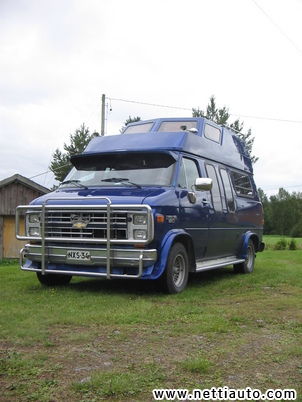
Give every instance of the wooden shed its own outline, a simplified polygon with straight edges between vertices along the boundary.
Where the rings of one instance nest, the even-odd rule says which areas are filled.
[[[21,242],[16,240],[15,235],[15,213],[17,205],[27,205],[34,199],[49,192],[48,189],[34,182],[33,181],[18,174],[16,174],[6,179],[0,181],[0,258],[19,258],[19,251],[22,246]],[[24,220],[19,223],[24,227]]]

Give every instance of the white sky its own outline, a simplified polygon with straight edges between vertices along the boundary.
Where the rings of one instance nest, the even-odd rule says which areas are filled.
[[[230,123],[239,116],[246,130],[251,128],[255,141],[253,152],[259,159],[254,169],[257,186],[262,188],[268,196],[277,192],[279,187],[284,187],[289,191],[302,191],[302,111],[301,107],[302,85],[302,0],[151,0],[0,0],[0,180],[17,173],[30,178],[47,187],[53,184],[53,173],[33,177],[47,171],[54,150],[69,141],[69,136],[84,123],[92,132],[101,130],[101,96],[106,93],[107,113],[106,134],[117,134],[128,116],[140,116],[143,120],[158,117],[190,117],[192,107],[205,110],[211,95],[215,95],[217,107],[227,106],[231,114]],[[171,106],[176,108],[154,107],[143,103]],[[138,103],[121,101],[116,99],[130,100]]]

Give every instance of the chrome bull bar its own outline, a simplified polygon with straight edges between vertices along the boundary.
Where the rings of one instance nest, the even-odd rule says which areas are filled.
[[[41,242],[41,256],[40,260],[41,264],[41,269],[35,269],[23,266],[23,261],[26,255],[31,253],[28,248],[23,248],[20,252],[20,266],[22,270],[42,272],[42,275],[53,273],[58,273],[71,275],[94,276],[106,277],[108,280],[112,277],[124,277],[139,278],[143,275],[144,257],[147,251],[142,249],[136,249],[134,252],[138,262],[138,275],[118,274],[111,274],[111,268],[112,252],[116,253],[111,246],[121,244],[135,244],[143,246],[151,241],[154,235],[153,219],[150,206],[146,205],[112,205],[111,200],[107,197],[96,197],[58,198],[53,198],[49,197],[42,205],[34,205],[18,206],[16,210],[16,236],[18,240],[31,240],[35,242]],[[87,211],[106,211],[106,224],[107,234],[106,238],[95,238],[75,237],[71,238],[67,237],[48,237],[46,231],[46,216],[49,209],[56,211]],[[97,272],[82,270],[77,271],[67,270],[58,270],[48,269],[49,247],[49,242],[68,243],[95,244],[106,245],[102,252],[106,252],[106,273]],[[142,211],[148,215],[148,234],[146,240],[121,239],[110,239],[111,227],[111,215],[112,211],[123,211],[126,213],[139,213]],[[23,211],[28,211],[41,213],[41,232],[39,236],[20,235],[20,217]],[[86,200],[85,205],[81,204],[61,204],[49,205],[49,201],[72,201],[79,201]],[[106,201],[105,204],[90,204],[86,201]],[[155,259],[156,250],[147,250],[152,253],[152,259]],[[66,249],[70,248],[67,244]]]

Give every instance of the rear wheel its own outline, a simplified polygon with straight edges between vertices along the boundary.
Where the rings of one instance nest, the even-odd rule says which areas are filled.
[[[52,274],[42,275],[42,273],[38,272],[37,273],[37,277],[40,283],[45,286],[65,286],[69,284],[72,278],[72,276],[70,275],[64,275]]]
[[[252,240],[250,239],[248,242],[247,251],[247,255],[246,259],[243,263],[237,264],[234,265],[234,269],[236,273],[240,273],[244,274],[253,272],[255,261],[255,248]]]
[[[188,279],[189,269],[188,258],[186,250],[184,246],[180,243],[175,243],[177,244],[173,245],[170,251],[167,263],[166,268],[161,278],[162,284],[165,290],[171,294],[179,293],[183,291],[187,285]]]

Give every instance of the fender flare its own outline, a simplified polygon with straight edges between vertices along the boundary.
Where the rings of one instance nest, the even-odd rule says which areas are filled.
[[[154,268],[152,274],[152,279],[158,279],[163,273],[165,269],[170,250],[172,245],[177,237],[182,236],[191,237],[188,233],[181,229],[173,229],[167,233],[161,242],[160,248],[159,249],[157,262],[155,263]]]
[[[247,251],[248,243],[250,239],[253,241],[255,248],[256,253],[258,250],[258,243],[259,241],[258,236],[255,232],[249,231],[244,234],[243,235],[242,246],[240,251],[238,255],[238,258],[242,259],[246,259],[247,257]]]

